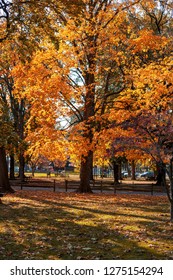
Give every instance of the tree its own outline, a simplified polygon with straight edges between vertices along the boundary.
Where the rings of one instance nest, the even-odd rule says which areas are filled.
[[[41,22],[47,23],[46,26],[48,26],[49,18],[45,16],[45,20],[41,17],[41,13],[38,13],[40,6],[40,1],[36,1],[14,0],[10,1],[6,0],[1,0],[0,3],[0,39],[1,55],[5,51],[7,54],[8,46],[6,51],[5,48],[9,43],[13,51],[13,58],[15,59],[14,53],[18,54],[21,61],[25,62],[29,60],[31,56],[33,51],[37,48],[39,40],[39,36],[43,33],[43,30]],[[13,87],[13,79],[11,76],[5,77],[1,75],[1,87],[1,88],[6,99],[6,94],[4,90],[9,92],[11,103],[11,112],[14,118],[14,124],[15,128],[18,132],[22,143],[24,136],[24,120],[25,102],[26,101],[22,100],[18,103],[17,98],[13,97],[12,91]],[[21,151],[19,156],[20,158],[20,177],[23,178],[24,176],[24,170],[23,145],[20,144]],[[45,3],[40,10],[46,15],[46,7],[45,5],[46,1],[41,1]],[[10,173],[13,178],[14,172],[11,167]],[[11,156],[11,163],[15,161],[12,154]],[[7,187],[9,186],[8,176],[6,179]],[[6,169],[6,163],[4,161],[4,168],[2,169]],[[7,70],[2,68],[0,69],[5,72]],[[11,49],[9,55],[11,59]],[[3,151],[5,150],[5,147],[2,147]],[[0,173],[0,177],[4,175]],[[8,174],[8,171],[3,174]],[[51,29],[49,33],[51,36]],[[47,31],[46,29],[44,35]],[[3,79],[3,86],[2,84]],[[53,35],[52,38],[53,41]]]
[[[114,104],[114,108],[110,111],[109,121],[115,124],[110,126],[108,134],[110,142],[110,134],[115,144],[117,149],[124,146],[124,151],[127,156],[133,154],[132,159],[139,158],[139,154],[146,155],[152,159],[161,171],[161,173],[167,172],[170,183],[170,187],[167,186],[163,175],[162,180],[167,192],[171,207],[171,220],[173,220],[173,206],[172,177],[171,173],[172,153],[172,129],[173,125],[172,120],[172,92],[173,88],[172,79],[172,37],[171,32],[172,28],[171,7],[172,3],[169,1],[153,1],[155,2],[147,1],[141,5],[144,12],[134,17],[139,26],[134,29],[136,34],[131,33],[130,41],[128,41],[129,47],[134,56],[129,56],[129,69],[126,76],[129,82],[129,87],[124,90],[117,99]]]
[[[21,18],[20,9],[18,5],[20,4],[24,4],[24,2],[22,1],[9,1],[4,0],[0,1],[0,28],[1,26],[0,38],[1,56],[2,54],[1,63],[2,61],[4,57],[3,51],[4,53],[5,48],[4,43],[5,45],[7,40],[10,36],[14,36],[15,31],[14,27],[18,27],[18,24]],[[12,191],[8,178],[8,171],[6,162],[5,149],[7,140],[6,142],[7,138],[10,144],[12,137],[11,131],[7,130],[8,134],[7,135],[6,140],[1,141],[0,146],[1,151],[0,156],[1,167],[0,172],[0,178],[1,186],[7,191]],[[8,104],[6,96],[8,91],[11,99],[12,86],[13,82],[10,81],[12,80],[9,74],[9,70],[7,73],[5,68],[1,65],[0,73],[1,75],[1,98],[0,102],[3,102],[7,110],[9,104]],[[14,177],[14,171],[10,170],[10,175]],[[4,118],[4,114],[2,114],[2,119]],[[7,66],[5,60],[5,67]],[[6,133],[2,136],[5,137]],[[10,118],[10,114],[8,117]]]
[[[9,117],[7,109],[3,101],[0,98],[0,129],[1,133],[0,142],[0,185],[2,189],[6,192],[13,192],[13,190],[10,186],[8,178],[8,170],[7,166],[6,157],[5,148],[8,142],[9,138],[11,138],[15,137],[15,133],[13,129],[13,127],[9,119]]]
[[[25,89],[23,93],[25,97],[29,98],[32,105],[32,117],[35,118],[38,111],[37,121],[40,125],[35,131],[40,131],[44,123],[51,123],[54,130],[55,120],[60,123],[59,128],[62,132],[62,120],[66,120],[66,137],[69,143],[68,152],[75,150],[77,156],[81,158],[81,183],[79,191],[84,192],[90,192],[90,182],[93,157],[93,153],[98,145],[101,136],[107,127],[117,128],[124,119],[124,127],[127,122],[129,111],[129,105],[130,99],[137,98],[138,102],[133,104],[139,105],[138,93],[140,89],[140,73],[147,66],[151,67],[153,62],[161,61],[169,53],[170,39],[154,30],[156,24],[162,25],[163,13],[159,12],[162,2],[156,1],[124,1],[118,4],[113,1],[80,1],[80,12],[76,15],[75,3],[73,2],[73,12],[69,12],[67,8],[62,14],[54,2],[50,1],[47,18],[53,27],[55,40],[58,44],[52,44],[51,32],[39,41],[40,47],[31,61],[25,67],[18,65],[15,70],[17,79],[15,90],[19,84]],[[133,8],[134,4],[138,4],[139,16]],[[154,11],[156,20],[149,26]],[[122,102],[127,103],[122,117]],[[140,96],[147,91],[146,83]],[[149,99],[149,92],[144,97]],[[38,102],[38,93],[41,98]],[[129,134],[126,130],[126,139]],[[44,1],[45,6],[49,3]]]
[[[172,59],[171,56],[161,60],[159,64],[155,62],[148,65],[135,71],[133,78],[133,87],[126,95],[122,95],[119,99],[121,106],[121,108],[118,113],[116,110],[114,118],[117,119],[119,113],[119,123],[122,130],[119,135],[119,139],[126,149],[126,154],[130,150],[138,150],[152,158],[156,165],[163,172],[167,172],[171,187],[167,187],[164,176],[162,176],[162,181],[167,191],[168,197],[171,204],[171,221],[173,218],[173,209],[172,176],[170,175],[171,163],[173,152],[173,129],[172,106],[172,92],[173,88],[172,81]],[[113,119],[113,113],[111,117]]]
[[[120,43],[126,36],[122,30],[127,30],[126,14],[125,10],[138,1],[128,1],[128,5],[122,4],[115,4],[114,1],[90,1],[81,1],[82,5],[81,12],[77,15],[65,13],[63,22],[59,23],[57,27],[59,31],[56,37],[60,39],[58,48],[51,46],[49,40],[45,41],[47,45],[41,44],[42,51],[37,52],[33,60],[28,73],[27,88],[26,93],[36,99],[35,97],[36,87],[40,95],[44,96],[44,102],[48,97],[50,102],[56,99],[60,105],[59,113],[69,124],[68,129],[66,129],[69,141],[81,158],[81,182],[79,192],[91,192],[90,183],[93,159],[93,152],[96,148],[97,143],[94,142],[94,134],[99,132],[102,126],[105,126],[107,122],[106,114],[112,106],[114,100],[125,87],[124,74],[120,65],[121,58],[123,60],[122,64],[124,65],[124,57],[120,50],[125,47]],[[33,79],[37,74],[37,82]]]
[[[20,57],[16,51],[16,42],[13,40],[6,40],[1,47],[0,71],[0,81],[1,89],[0,96],[4,102],[5,105],[8,111],[9,118],[13,126],[13,128],[16,134],[16,137],[10,138],[8,140],[8,146],[6,146],[11,159],[10,166],[10,178],[14,178],[14,158],[15,152],[18,157],[19,161],[19,176],[22,181],[24,178],[24,152],[26,148],[25,137],[26,137],[25,124],[28,117],[28,111],[29,105],[26,99],[19,99],[20,93],[15,97],[13,93],[14,82],[14,78],[12,75],[12,71],[16,64],[20,62]]]

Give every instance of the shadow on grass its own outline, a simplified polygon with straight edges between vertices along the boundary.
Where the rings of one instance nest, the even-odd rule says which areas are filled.
[[[99,209],[93,209],[88,200],[88,207],[84,207],[85,200],[80,200],[80,196],[76,197],[72,196],[72,200],[69,199],[69,203],[64,203],[65,195],[60,197],[61,203],[54,200],[60,196],[56,195],[52,201],[49,196],[42,198],[35,194],[31,193],[26,195],[27,199],[20,194],[14,194],[18,198],[23,199],[0,205],[2,215],[0,220],[3,230],[0,236],[0,249],[1,259],[93,259],[162,259],[167,257],[158,252],[155,247],[147,247],[135,236],[128,234],[128,231],[123,229],[123,222],[126,227],[129,219],[135,218],[140,219],[139,215],[133,214],[125,214],[120,210],[115,212],[116,208],[108,211],[104,211]],[[146,220],[145,228],[151,218],[146,215],[142,217]],[[80,203],[80,205],[75,205],[75,203]],[[142,223],[140,220],[137,224]],[[123,221],[121,225],[121,218]]]
[[[113,217],[118,216],[123,216],[137,218],[141,219],[141,212],[146,213],[142,215],[142,219],[144,219],[148,222],[145,223],[155,222],[154,223],[165,221],[169,221],[169,210],[167,199],[158,198],[158,200],[154,201],[153,198],[147,195],[145,196],[136,195],[136,196],[132,195],[128,195],[129,199],[128,201],[126,195],[125,200],[123,196],[124,195],[114,196],[114,201],[107,201],[106,197],[109,199],[113,195],[104,195],[104,200],[102,195],[94,194],[88,194],[86,199],[80,199],[86,195],[77,195],[76,197],[74,193],[56,193],[55,196],[47,192],[48,197],[44,198],[40,196],[38,191],[38,193],[34,192],[30,192],[29,198],[35,201],[43,203],[48,205],[50,204],[55,207],[65,207],[78,210],[86,211],[92,214],[108,215]],[[91,207],[91,200],[93,205],[102,205],[105,210],[97,209]],[[153,216],[147,214],[149,213],[156,212],[160,213],[161,210],[162,215],[158,216]],[[55,201],[55,199],[51,200],[54,196],[56,199],[56,195],[61,198],[61,202]],[[69,202],[64,204],[63,198],[69,197]],[[133,210],[128,215],[128,209]],[[20,193],[16,194],[20,197]],[[25,205],[28,203],[24,201]],[[127,210],[125,214],[124,210]],[[167,216],[162,214],[168,214]]]

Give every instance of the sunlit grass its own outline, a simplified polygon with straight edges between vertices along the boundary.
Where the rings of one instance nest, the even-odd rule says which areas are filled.
[[[73,178],[75,179],[79,179],[79,173],[75,172],[67,172],[64,174],[63,172],[63,176],[60,175],[60,173],[57,177],[56,174],[52,172],[53,173],[51,173],[49,178],[53,178],[56,179],[56,178],[60,179],[69,178],[73,179]],[[31,172],[25,172],[25,176],[26,176],[34,178],[40,178],[42,179],[47,178],[47,173],[45,172],[36,172],[34,173],[34,177],[33,177]],[[15,175],[18,176],[18,174]]]
[[[102,195],[90,194],[86,195],[71,193],[56,193],[41,191],[30,191],[26,190],[17,192],[13,195],[9,195],[3,198],[3,202],[0,206],[1,215],[0,220],[0,253],[1,259],[173,259],[173,227],[169,220],[169,204],[166,197],[161,196],[141,195]]]

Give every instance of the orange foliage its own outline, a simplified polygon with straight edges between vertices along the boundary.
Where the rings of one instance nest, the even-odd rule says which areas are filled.
[[[50,159],[70,153],[76,161],[82,155],[86,156],[89,150],[99,153],[98,157],[105,154],[114,140],[120,137],[129,139],[129,136],[139,143],[144,151],[151,143],[150,139],[144,138],[136,132],[134,128],[122,129],[120,124],[147,112],[156,114],[158,108],[171,109],[172,93],[172,59],[170,52],[172,37],[168,37],[164,34],[156,34],[150,21],[150,13],[158,11],[157,17],[160,12],[156,1],[128,1],[128,10],[127,3],[118,4],[111,1],[98,2],[94,8],[86,1],[79,15],[67,16],[64,26],[58,23],[56,36],[59,41],[59,50],[46,38],[41,41],[40,48],[34,55],[31,61],[25,64],[18,63],[13,70],[12,74],[15,80],[15,93],[27,98],[31,104],[30,111],[30,118],[27,125],[28,139],[31,146],[30,152],[49,154]],[[130,159],[144,157],[143,153],[139,152],[128,143],[124,147],[126,154]],[[138,16],[132,3],[137,3]],[[117,145],[117,150],[124,145],[120,141]],[[141,22],[140,28],[136,25],[136,21]],[[64,123],[67,129],[62,132]],[[135,21],[130,18],[132,13]],[[125,152],[119,151],[120,155]]]

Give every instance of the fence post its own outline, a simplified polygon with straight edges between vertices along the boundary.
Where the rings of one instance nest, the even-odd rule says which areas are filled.
[[[151,195],[153,195],[154,189],[154,185],[152,183],[151,191]]]
[[[95,185],[95,180],[90,180],[90,185],[93,190]]]
[[[23,184],[21,180],[21,191],[23,188]]]

